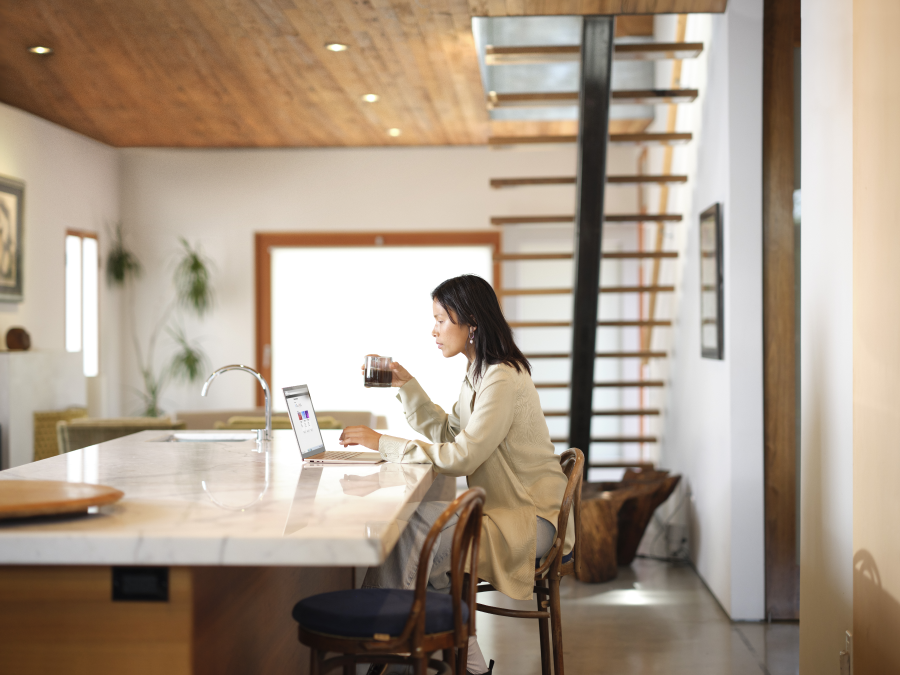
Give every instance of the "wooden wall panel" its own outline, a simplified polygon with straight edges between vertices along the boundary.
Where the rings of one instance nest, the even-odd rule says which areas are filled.
[[[171,568],[169,582],[170,602],[111,602],[112,579],[110,567],[14,567],[0,567],[0,672],[18,675],[44,675],[49,672],[70,675],[159,675],[189,675],[191,671],[192,592],[190,571],[186,568]]]
[[[793,216],[794,165],[793,68],[793,3],[782,0],[764,0],[763,108],[763,200],[764,436],[766,615],[772,619],[799,619],[799,567],[797,559],[796,496],[797,439],[796,376],[795,246]]]
[[[900,136],[896,127],[900,114],[900,80],[896,77],[900,64],[900,3],[871,0],[853,1],[853,525],[853,671],[855,675],[880,675],[900,672],[900,538],[897,527],[900,522],[900,360],[900,289],[900,225],[898,221],[897,196],[900,183]]]
[[[472,15],[478,16],[571,15],[614,14],[700,13],[720,13],[725,11],[727,0],[469,0]]]

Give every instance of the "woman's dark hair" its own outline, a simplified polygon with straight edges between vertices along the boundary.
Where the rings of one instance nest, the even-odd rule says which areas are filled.
[[[504,316],[496,295],[490,284],[477,275],[462,275],[444,281],[432,291],[432,298],[448,311],[452,322],[477,328],[474,333],[475,360],[474,377],[479,378],[486,365],[506,364],[515,368],[518,373],[524,370],[531,375],[531,364],[515,344],[511,329]],[[455,322],[450,311],[456,315]]]

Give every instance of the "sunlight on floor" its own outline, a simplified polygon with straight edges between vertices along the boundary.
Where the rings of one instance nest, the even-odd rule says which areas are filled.
[[[603,674],[728,675],[794,675],[798,673],[799,626],[795,623],[732,623],[691,568],[638,559],[631,568],[621,568],[618,580],[605,584],[588,585],[567,578],[562,585],[562,607],[564,626],[564,648],[566,672],[575,675]],[[540,675],[540,651],[536,622],[478,614],[479,641],[487,658],[496,660],[495,675]],[[496,593],[478,596],[483,603],[524,607]]]

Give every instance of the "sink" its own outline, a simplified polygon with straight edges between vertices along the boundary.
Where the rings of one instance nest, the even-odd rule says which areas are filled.
[[[161,440],[168,442],[243,442],[256,440],[256,431],[226,432],[201,432],[177,432]]]

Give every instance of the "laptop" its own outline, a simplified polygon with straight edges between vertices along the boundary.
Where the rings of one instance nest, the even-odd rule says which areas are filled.
[[[292,428],[299,445],[304,463],[374,464],[384,461],[380,454],[372,451],[342,450],[326,450],[316,417],[308,387],[306,384],[283,388]]]

